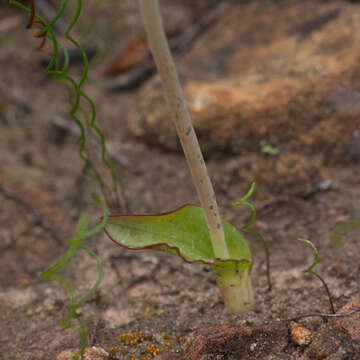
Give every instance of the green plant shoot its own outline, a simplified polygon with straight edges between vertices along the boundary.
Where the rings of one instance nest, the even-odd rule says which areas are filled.
[[[216,274],[218,284],[221,290],[226,287],[242,286],[241,296],[226,304],[227,309],[235,313],[240,303],[243,310],[253,308],[253,295],[249,275],[253,262],[250,249],[243,235],[229,222],[222,220],[228,250],[230,255],[228,259],[220,259],[215,256],[203,211],[199,206],[186,205],[174,211],[156,215],[138,215],[134,214],[116,215],[111,215],[105,228],[108,235],[115,243],[128,249],[136,250],[149,249],[159,250],[182,258],[185,262],[209,265]]]
[[[150,47],[162,81],[165,97],[185,155],[199,199],[201,207],[185,206],[173,212],[159,215],[123,215],[111,217],[106,229],[109,236],[121,245],[133,249],[153,248],[177,255],[189,262],[202,263],[210,265],[214,272],[228,312],[236,314],[254,309],[255,305],[250,276],[252,261],[251,252],[242,234],[221,218],[218,208],[214,191],[194,129],[177,73],[166,38],[161,18],[158,0],[138,0]]]
[[[261,241],[265,251],[266,261],[267,274],[268,286],[268,290],[271,291],[272,285],[271,286],[270,265],[270,255],[268,246],[266,241],[259,231],[258,231],[251,226],[255,222],[256,216],[256,211],[254,205],[247,201],[253,194],[255,190],[256,184],[252,183],[248,192],[241,200],[232,203],[232,206],[236,207],[242,205],[247,206],[251,212],[251,216],[250,220],[246,224],[242,226],[242,230],[247,231],[255,235]]]
[[[80,339],[80,348],[78,352],[73,358],[78,360],[78,357],[83,355],[86,345],[86,329],[77,311],[81,305],[82,305],[92,297],[100,285],[103,275],[102,264],[98,256],[93,251],[83,244],[84,240],[97,234],[103,230],[108,220],[108,215],[105,205],[94,195],[95,200],[103,210],[103,218],[100,224],[88,231],[88,219],[87,214],[82,214],[78,222],[77,229],[75,235],[67,241],[68,248],[64,255],[53,265],[43,272],[40,277],[43,280],[54,280],[58,282],[62,285],[68,294],[70,302],[68,306],[68,310],[60,325],[65,328],[73,328],[79,333]],[[98,278],[93,286],[84,296],[79,299],[77,299],[73,288],[70,281],[58,274],[70,261],[80,248],[81,249],[88,253],[96,262],[98,271]],[[78,327],[72,324],[73,319],[78,322]]]
[[[274,156],[279,154],[279,148],[268,143],[265,142],[261,144],[261,152],[266,155]]]
[[[314,253],[314,258],[313,262],[309,267],[302,271],[305,273],[308,273],[318,278],[322,283],[326,291],[329,301],[332,313],[335,314],[335,311],[333,303],[329,289],[325,281],[318,273],[313,270],[317,263],[319,258],[319,254],[317,249],[313,243],[309,240],[304,238],[298,238],[298,240],[307,244],[310,245]]]
[[[69,101],[71,108],[69,114],[80,130],[78,142],[80,156],[83,161],[83,171],[97,182],[105,199],[107,198],[106,188],[101,171],[97,167],[91,158],[87,138],[87,134],[94,138],[100,148],[101,158],[106,169],[110,172],[112,180],[112,192],[118,197],[118,184],[116,170],[108,159],[106,149],[104,136],[95,123],[96,113],[95,105],[90,98],[82,89],[88,73],[88,58],[80,45],[70,34],[80,15],[82,6],[82,0],[75,0],[75,11],[65,32],[65,38],[73,44],[80,51],[83,61],[83,68],[79,81],[75,80],[67,74],[69,59],[67,49],[57,40],[51,26],[60,18],[70,0],[62,0],[59,8],[53,19],[48,22],[35,13],[35,0],[29,1],[30,8],[15,0],[10,0],[10,4],[13,4],[26,11],[31,15],[27,28],[31,29],[34,23],[42,27],[34,31],[34,36],[43,39],[38,49],[42,50],[47,39],[51,41],[52,47],[51,58],[45,72],[55,80],[64,84],[69,92]],[[77,311],[79,307],[91,298],[99,287],[102,277],[102,263],[95,253],[83,244],[84,240],[101,232],[105,226],[108,218],[106,207],[98,197],[94,195],[94,199],[101,209],[103,216],[101,223],[92,229],[88,231],[88,218],[85,213],[80,217],[75,235],[67,242],[68,248],[64,255],[53,265],[41,274],[41,280],[57,280],[67,291],[70,301],[68,311],[60,325],[66,328],[71,327],[78,331],[80,338],[80,350],[71,358],[78,359],[83,355],[86,345],[86,329]],[[70,281],[58,274],[70,261],[79,250],[83,250],[94,259],[97,265],[98,277],[93,287],[78,300]],[[58,60],[59,48],[64,52],[64,62],[61,67]],[[90,109],[90,115],[81,106],[82,99]],[[80,111],[84,116],[83,122],[78,115]],[[73,325],[72,319],[78,321],[78,326]]]
[[[242,233],[229,222],[222,220],[229,255],[228,259],[221,259],[215,255],[203,211],[200,207],[192,205],[184,205],[178,209],[161,214],[150,214],[146,215],[134,214],[111,215],[105,227],[106,234],[118,245],[131,250],[153,249],[177,256],[189,263],[196,263],[210,266],[215,273],[218,285],[222,293],[227,293],[224,297],[225,306],[229,312],[236,313],[242,312],[253,308],[254,298],[250,280],[250,273],[253,262],[251,251]],[[268,257],[268,247],[260,233],[251,227],[256,216],[255,207],[247,200],[253,193],[256,186],[253,182],[248,192],[240,201],[234,202],[233,206],[244,205],[250,207],[252,215],[250,221],[242,227],[243,230],[251,232],[261,239]],[[235,291],[230,293],[229,289]]]
[[[76,124],[81,132],[78,141],[79,156],[83,161],[83,171],[97,182],[103,195],[106,199],[110,191],[115,195],[118,201],[119,197],[118,180],[117,172],[108,157],[105,141],[105,137],[96,123],[96,108],[94,103],[88,95],[83,91],[83,85],[87,78],[89,66],[87,56],[80,44],[72,37],[71,32],[78,20],[82,9],[82,0],[76,0],[74,14],[64,34],[66,39],[71,43],[80,51],[83,62],[83,67],[82,72],[78,81],[67,74],[69,63],[68,51],[64,45],[58,41],[51,26],[61,17],[70,1],[68,0],[62,0],[59,8],[56,14],[52,20],[48,22],[43,18],[35,13],[34,7],[28,8],[21,3],[15,0],[10,0],[10,4],[15,5],[28,12],[33,21],[27,26],[31,28],[35,21],[43,27],[39,30],[36,30],[35,37],[50,40],[52,46],[51,57],[48,65],[44,71],[46,74],[51,76],[53,80],[63,83],[66,87],[69,93],[69,102],[71,106],[69,115]],[[91,157],[85,129],[88,129],[88,134],[95,139],[100,148],[99,150],[103,164],[110,173],[112,184],[109,192],[103,179],[103,175]],[[59,49],[63,50],[64,58],[64,63],[61,67],[58,60]],[[81,103],[82,101],[90,108],[90,112],[85,111],[82,107]],[[78,114],[80,112],[84,114],[85,121],[81,120]],[[38,49],[43,49],[44,41]],[[34,6],[34,1],[29,2]]]

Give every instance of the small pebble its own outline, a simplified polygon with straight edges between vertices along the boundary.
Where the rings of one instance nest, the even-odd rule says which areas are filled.
[[[331,179],[327,179],[323,181],[318,184],[318,186],[321,191],[325,191],[330,190],[333,184],[333,181]]]
[[[311,333],[308,329],[301,326],[295,322],[292,322],[290,326],[290,332],[291,338],[297,345],[302,346],[306,346],[310,344],[311,340]]]
[[[257,347],[257,343],[252,343],[250,346],[250,350],[251,352],[255,351],[256,347]]]

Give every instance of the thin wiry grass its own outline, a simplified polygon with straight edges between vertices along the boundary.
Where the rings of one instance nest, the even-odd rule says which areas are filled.
[[[326,291],[328,297],[331,310],[332,314],[335,314],[335,311],[331,295],[328,287],[325,281],[318,273],[313,270],[317,263],[319,258],[319,254],[317,249],[313,243],[309,240],[304,238],[298,238],[298,240],[307,244],[310,245],[314,253],[314,258],[313,262],[309,267],[302,271],[305,273],[308,273],[318,278],[322,283]]]
[[[250,220],[246,224],[242,226],[242,229],[251,233],[255,235],[261,241],[265,251],[266,261],[268,288],[269,291],[271,291],[272,285],[271,286],[270,263],[270,255],[268,245],[266,241],[262,235],[256,229],[252,228],[252,224],[253,224],[256,218],[256,211],[254,205],[247,201],[253,194],[255,190],[255,183],[252,183],[248,192],[243,198],[238,201],[232,203],[232,206],[236,207],[237,206],[244,205],[249,208],[251,212],[251,216]]]
[[[62,0],[59,8],[52,20],[48,22],[43,18],[35,13],[35,1],[31,0],[29,8],[15,0],[10,0],[10,4],[15,5],[31,14],[27,26],[31,31],[34,37],[43,39],[37,49],[46,52],[44,48],[47,38],[52,43],[51,57],[49,63],[44,71],[56,81],[63,83],[68,88],[70,108],[69,114],[80,130],[78,141],[79,154],[83,162],[83,170],[97,182],[106,201],[106,187],[101,173],[91,159],[86,137],[86,131],[95,138],[100,147],[102,161],[106,168],[110,171],[112,180],[112,190],[118,199],[118,177],[115,169],[108,159],[104,135],[96,124],[96,111],[95,104],[82,88],[84,83],[87,78],[89,65],[86,53],[78,42],[71,36],[71,32],[79,18],[82,6],[82,0],[77,0],[75,12],[65,32],[65,38],[80,51],[83,62],[82,72],[78,82],[67,74],[69,66],[69,56],[66,47],[57,40],[52,27],[60,18],[68,5],[69,0]],[[88,230],[88,217],[85,213],[80,217],[75,235],[67,241],[68,248],[63,256],[53,265],[44,271],[41,275],[41,280],[54,280],[64,287],[69,297],[69,304],[67,312],[60,324],[62,327],[75,329],[80,335],[80,347],[77,353],[73,355],[73,359],[79,359],[84,353],[87,341],[87,335],[86,328],[78,312],[79,307],[91,298],[97,290],[101,282],[103,274],[101,261],[98,256],[82,243],[87,239],[101,232],[107,223],[108,217],[106,206],[95,194],[94,199],[101,209],[103,216],[101,223],[92,229]],[[78,300],[70,281],[59,274],[64,269],[79,250],[83,250],[93,258],[97,265],[98,276],[95,285]],[[89,115],[80,105],[82,99],[91,107]],[[60,66],[58,59],[59,48],[64,53],[64,63]],[[82,113],[85,120],[85,125],[77,114]],[[75,326],[73,320],[78,322]]]
[[[68,295],[70,301],[67,312],[65,316],[60,323],[60,326],[67,328],[73,328],[79,333],[80,339],[80,348],[78,352],[74,357],[75,360],[78,356],[82,356],[85,350],[87,335],[85,326],[78,312],[79,307],[89,300],[96,292],[101,282],[103,274],[102,264],[100,259],[93,251],[83,244],[83,241],[101,232],[106,225],[108,220],[108,215],[106,207],[100,199],[94,195],[94,199],[102,209],[103,215],[102,222],[92,229],[88,230],[88,218],[87,214],[84,214],[80,217],[75,235],[67,241],[68,248],[63,256],[58,261],[43,272],[40,277],[43,280],[54,280],[64,287]],[[78,251],[79,250],[83,250],[89,254],[95,261],[97,265],[98,276],[96,281],[92,288],[78,300],[76,296],[72,285],[70,281],[59,274],[71,260]],[[76,320],[78,324],[78,327],[73,324],[72,320]]]
[[[55,80],[64,83],[72,94],[68,96],[71,107],[69,114],[79,128],[80,134],[78,141],[79,154],[84,163],[83,170],[96,180],[100,187],[102,194],[107,198],[106,188],[102,175],[91,158],[86,138],[86,128],[88,124],[89,134],[94,137],[100,146],[100,150],[102,162],[111,174],[112,184],[111,188],[117,199],[119,198],[118,191],[118,176],[116,170],[108,158],[106,147],[105,137],[100,129],[96,124],[96,108],[94,103],[90,97],[86,94],[82,87],[87,78],[89,65],[87,55],[81,46],[71,35],[71,31],[77,22],[81,12],[82,4],[82,0],[77,0],[77,5],[72,19],[65,32],[65,38],[75,46],[81,54],[83,62],[82,74],[77,82],[67,74],[69,63],[69,58],[67,49],[57,39],[51,26],[60,18],[70,0],[62,0],[61,4],[55,17],[49,22],[37,14],[32,14],[32,9],[15,0],[10,0],[10,4],[13,4],[28,12],[34,18],[33,23],[41,24],[43,27],[35,32],[33,36],[40,37],[44,36],[51,41],[52,46],[51,57],[49,63],[44,72]],[[77,113],[82,112],[80,104],[82,99],[90,106],[90,113],[85,117],[86,127],[79,117]],[[64,54],[64,63],[61,67],[58,60],[59,47]]]

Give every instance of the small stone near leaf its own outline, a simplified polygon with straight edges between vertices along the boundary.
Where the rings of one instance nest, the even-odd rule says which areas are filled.
[[[297,345],[302,346],[306,346],[310,344],[311,340],[311,331],[306,328],[305,328],[294,322],[292,322],[290,326],[290,334],[291,338]]]

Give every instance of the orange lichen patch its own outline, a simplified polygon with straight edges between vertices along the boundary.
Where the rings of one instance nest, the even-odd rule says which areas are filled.
[[[145,309],[144,314],[145,317],[149,316],[151,311],[151,309],[148,305]]]
[[[179,343],[183,342],[183,338],[181,333],[177,333],[176,336],[176,338]]]
[[[118,346],[107,347],[107,351],[109,354],[109,360],[118,358],[130,360],[147,360],[151,359],[167,350],[172,350],[175,345],[168,340],[175,337],[178,343],[183,343],[182,333],[178,333],[174,336],[164,332],[160,334],[154,334],[148,333],[142,330],[138,331],[121,333],[116,337],[116,341],[121,344]]]
[[[156,315],[160,316],[160,315],[164,313],[165,310],[161,309],[159,309],[156,311]]]
[[[114,346],[107,349],[108,354],[109,352],[109,358],[111,359],[115,359],[116,357],[117,352],[118,354],[119,348],[116,346]]]
[[[156,356],[160,354],[166,349],[158,347],[156,345],[152,344],[151,345],[147,347],[146,351],[149,357],[152,358]]]
[[[147,340],[151,339],[151,335],[150,334],[139,331],[140,332],[127,333],[123,333],[119,335],[116,339],[116,340],[127,346],[135,346],[141,343],[145,340]]]

